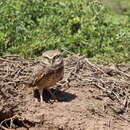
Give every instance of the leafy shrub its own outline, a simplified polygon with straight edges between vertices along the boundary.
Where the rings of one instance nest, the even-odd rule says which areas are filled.
[[[115,61],[119,63],[121,62],[125,62],[129,61],[130,50],[130,46],[129,41],[130,43],[129,17],[125,16],[112,15],[104,6],[102,0],[70,0],[72,1],[64,0],[61,1],[57,0],[52,1],[46,0],[17,0],[13,1],[9,0],[1,0],[0,5],[0,54],[3,55],[10,53],[17,53],[22,55],[26,57],[31,57],[40,55],[45,50],[58,48],[61,49],[66,49],[75,53],[84,54],[88,53],[88,57],[107,58],[111,58]]]

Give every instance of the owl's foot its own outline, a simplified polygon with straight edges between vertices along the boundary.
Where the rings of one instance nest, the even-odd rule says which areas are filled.
[[[54,101],[58,101],[58,98],[50,91],[52,90],[46,89],[50,94]],[[43,101],[44,103],[43,96],[43,89],[39,89],[40,99],[41,104]]]
[[[50,89],[47,89],[47,91],[51,94],[52,98],[56,101],[58,101],[58,98],[52,93]]]

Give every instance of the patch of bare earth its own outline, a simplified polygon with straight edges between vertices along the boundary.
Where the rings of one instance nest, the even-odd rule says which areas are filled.
[[[129,68],[125,67],[123,70],[118,68],[119,66],[115,68],[112,66],[100,66],[92,64],[84,59],[84,58],[78,61],[76,61],[79,57],[74,56],[66,59],[65,72],[65,78],[56,86],[54,86],[58,88],[52,88],[51,90],[57,97],[59,101],[53,101],[48,93],[44,92],[43,97],[44,95],[45,102],[39,103],[39,95],[36,88],[20,87],[21,88],[6,86],[1,86],[0,95],[0,129],[6,129],[27,130],[25,129],[34,130],[130,130],[130,104],[129,99],[130,95],[130,85]]]

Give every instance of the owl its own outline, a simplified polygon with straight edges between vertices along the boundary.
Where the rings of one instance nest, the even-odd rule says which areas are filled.
[[[62,54],[57,50],[50,50],[45,52],[41,55],[43,56],[38,57],[37,59],[39,62],[39,64],[38,64],[34,67],[32,77],[33,75],[33,82],[32,84],[38,88],[40,96],[40,100],[42,103],[43,99],[43,95],[42,97],[43,91],[44,89],[48,90],[49,93],[54,97],[55,97],[49,89],[49,88],[53,86],[59,81],[63,78],[64,72],[64,63]]]

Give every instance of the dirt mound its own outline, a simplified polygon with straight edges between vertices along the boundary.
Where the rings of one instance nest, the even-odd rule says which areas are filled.
[[[7,57],[4,58],[2,57],[0,68],[2,73],[0,75],[0,125],[1,129],[5,129],[10,128],[20,130],[27,129],[34,130],[36,129],[47,130],[102,130],[106,129],[113,130],[125,130],[130,129],[130,100],[129,102],[130,94],[130,71],[129,66],[123,65],[114,65],[110,66],[93,64],[84,57],[73,56],[65,59],[65,74],[64,79],[60,82],[53,88],[51,90],[57,97],[59,101],[54,101],[48,93],[44,91],[43,95],[45,102],[41,103],[39,101],[39,94],[36,88],[30,88],[26,86],[20,85],[23,81],[17,82],[20,80],[12,80],[11,76],[14,75],[17,69],[13,69],[13,75],[10,68],[8,69],[8,73],[7,77],[3,81],[4,72],[2,68],[2,64],[8,63],[7,66],[13,64],[9,62]],[[20,61],[16,58],[12,58],[14,59],[9,59],[12,61]],[[23,64],[24,61],[22,61],[22,66],[30,64]],[[10,78],[11,79],[7,78],[10,74]]]

